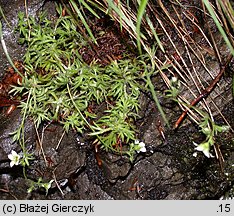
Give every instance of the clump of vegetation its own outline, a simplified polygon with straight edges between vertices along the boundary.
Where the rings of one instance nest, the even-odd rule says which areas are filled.
[[[211,157],[215,157],[210,153],[210,149],[215,143],[215,136],[219,133],[224,132],[229,130],[229,126],[224,125],[220,126],[216,124],[215,123],[215,122],[211,120],[209,116],[204,114],[204,117],[199,125],[199,126],[201,129],[201,131],[206,137],[204,141],[198,145],[195,143],[193,143],[197,146],[195,149],[204,153],[205,156],[209,158]],[[217,147],[216,150],[217,152]]]
[[[13,133],[13,140],[22,140],[24,122],[27,117],[32,118],[37,128],[45,121],[55,121],[62,124],[66,133],[71,129],[75,130],[81,134],[86,133],[93,137],[95,143],[100,144],[101,148],[129,155],[132,161],[135,150],[139,150],[138,145],[131,146],[130,149],[122,147],[135,142],[136,138],[136,133],[135,122],[138,115],[140,90],[143,86],[139,84],[151,70],[150,66],[146,65],[147,60],[138,59],[114,61],[105,67],[94,63],[87,65],[81,58],[79,51],[87,43],[82,36],[77,31],[69,16],[60,16],[55,24],[46,18],[45,14],[41,14],[37,20],[30,16],[25,23],[24,14],[20,13],[19,16],[18,30],[20,35],[20,43],[27,45],[27,49],[24,59],[25,73],[21,84],[13,88],[11,93],[22,97],[26,97],[19,106],[23,115],[23,120],[21,125],[18,130]]]

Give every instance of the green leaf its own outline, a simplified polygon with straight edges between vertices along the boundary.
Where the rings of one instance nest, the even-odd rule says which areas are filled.
[[[92,32],[83,15],[82,14],[82,13],[79,8],[78,8],[76,3],[72,0],[70,0],[71,3],[77,14],[81,20],[87,31],[90,36],[95,43],[97,44],[97,42],[93,34],[92,33]]]
[[[149,75],[147,75],[147,85],[149,86],[152,96],[159,111],[164,121],[167,125],[169,128],[169,123],[163,110],[161,106],[155,91],[154,87],[152,83]]]
[[[140,28],[143,15],[144,15],[146,6],[148,2],[148,0],[141,0],[140,3],[138,10],[137,17],[136,31],[137,35],[137,42],[138,48],[140,55],[142,54],[141,45],[141,33]]]
[[[227,35],[222,27],[222,26],[217,17],[209,1],[210,0],[203,0],[204,3],[209,12],[217,27],[226,43],[230,50],[233,56],[234,56],[234,49]]]

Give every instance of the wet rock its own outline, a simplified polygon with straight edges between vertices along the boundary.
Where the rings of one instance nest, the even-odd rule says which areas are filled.
[[[6,18],[10,25],[10,28],[7,24],[2,17],[1,21],[3,25],[3,37],[9,54],[13,61],[16,60],[22,60],[22,58],[24,54],[24,48],[16,42],[18,41],[17,37],[14,31],[14,29],[18,21],[18,14],[20,11],[24,12],[25,8],[24,1],[13,1],[1,0],[1,7]],[[44,1],[42,0],[40,1],[34,0],[29,2],[28,9],[28,13],[31,15],[35,15],[42,5]],[[9,63],[4,52],[2,48],[2,46],[0,46],[0,77],[2,77],[4,72],[4,71],[9,64]]]
[[[6,116],[3,112],[1,115],[1,119],[2,121],[0,125],[0,162],[8,161],[8,165],[5,165],[9,167],[9,161],[7,155],[11,153],[12,149],[18,153],[22,153],[22,150],[18,142],[13,142],[11,134],[16,131],[19,126],[20,126],[22,119],[20,114],[20,110],[15,110],[10,116]],[[29,118],[25,123],[24,135],[25,137],[25,146],[31,153],[32,145],[35,141],[35,131],[33,127],[33,123],[32,123]]]
[[[18,14],[21,10],[21,12],[25,12],[26,11],[25,6],[25,1],[20,1],[16,0],[12,1],[5,0],[1,0],[1,7],[6,18],[10,25],[11,26],[8,25],[2,17],[1,18],[0,16],[3,27],[3,38],[5,42],[8,52],[14,63],[15,60],[19,61],[22,61],[23,59],[24,52],[25,50],[23,46],[18,44],[18,35],[15,33],[14,28],[16,27],[18,20]],[[30,0],[32,1],[27,1],[27,9],[28,15],[35,16],[41,11],[43,10],[47,10],[49,14],[55,14],[55,7],[53,2],[51,1],[39,0]],[[6,67],[10,65],[3,50],[2,46],[0,46],[0,78],[3,77],[4,72],[6,68]]]
[[[79,194],[79,199],[89,199],[102,200],[106,200],[115,199],[109,195],[108,192],[104,191],[101,187],[100,185],[93,184],[89,179],[87,174],[83,173],[85,174],[81,174],[77,179],[77,189],[76,193]]]
[[[40,153],[40,159],[41,167],[40,169],[44,170],[46,175],[50,176],[50,179],[54,175],[58,181],[64,181],[65,179],[69,179],[70,176],[78,173],[81,168],[85,166],[86,153],[80,149],[76,138],[76,134],[71,132],[67,134],[65,134],[62,126],[57,124],[52,124],[49,128],[48,126],[44,134],[43,141],[42,145],[43,145],[44,156]],[[46,160],[45,162],[44,155]]]
[[[110,153],[106,153],[105,155],[106,156],[102,158],[102,168],[105,176],[111,183],[115,183],[119,178],[123,178],[126,177],[130,170],[131,166],[128,158],[124,158],[120,156],[115,155]]]
[[[0,191],[0,193],[1,199],[6,200],[10,200],[19,199],[23,200],[28,198],[27,188],[28,188],[27,182],[26,182],[24,178],[20,177],[17,178],[12,181],[9,181],[3,188],[1,184],[1,189],[4,189]],[[17,193],[14,192],[17,191]]]

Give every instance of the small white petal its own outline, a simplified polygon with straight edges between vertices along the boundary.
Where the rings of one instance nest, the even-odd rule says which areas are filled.
[[[213,156],[210,152],[210,158],[214,158],[216,156]]]
[[[15,164],[15,162],[13,161],[10,162],[10,167],[13,167]]]
[[[210,155],[209,150],[204,150],[203,153],[204,153],[206,157],[210,158],[211,154]]]
[[[193,157],[197,157],[197,152],[194,152],[193,155]]]
[[[19,158],[17,158],[15,162],[15,165],[19,165]]]
[[[20,158],[21,156],[17,154],[13,149],[11,152],[12,153],[8,155],[8,158],[11,160],[10,165],[12,168],[14,165],[18,165],[20,161]]]
[[[195,148],[195,150],[200,151],[202,151],[206,157],[211,158],[209,157],[214,157],[210,152],[210,147],[209,143],[203,143],[199,145]]]
[[[18,155],[13,149],[11,153],[13,156],[18,156]]]
[[[172,83],[176,83],[178,81],[177,77],[172,77],[171,81]]]
[[[140,149],[136,151],[139,153],[140,152],[146,152],[145,143],[141,142],[137,145],[141,148]]]
[[[142,152],[146,152],[146,148],[144,147],[139,150]]]
[[[211,129],[207,127],[206,127],[202,129],[202,132],[207,135],[211,133]]]
[[[14,156],[11,154],[9,154],[8,157],[11,161],[13,160]]]
[[[200,151],[204,151],[205,150],[203,146],[201,145],[200,145],[196,147],[195,150]]]
[[[135,144],[138,145],[139,144],[139,140],[135,140]]]

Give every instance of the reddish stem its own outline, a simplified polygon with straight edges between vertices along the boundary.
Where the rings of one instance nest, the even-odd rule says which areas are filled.
[[[202,99],[206,98],[212,91],[215,87],[218,82],[219,82],[225,71],[228,65],[233,57],[234,56],[230,55],[224,65],[221,65],[220,70],[220,72],[218,74],[208,87],[204,90],[203,90],[201,94],[190,103],[190,107],[192,107],[199,103]],[[189,110],[189,108],[183,112],[176,122],[174,126],[174,129],[177,129],[181,123],[183,121]]]

